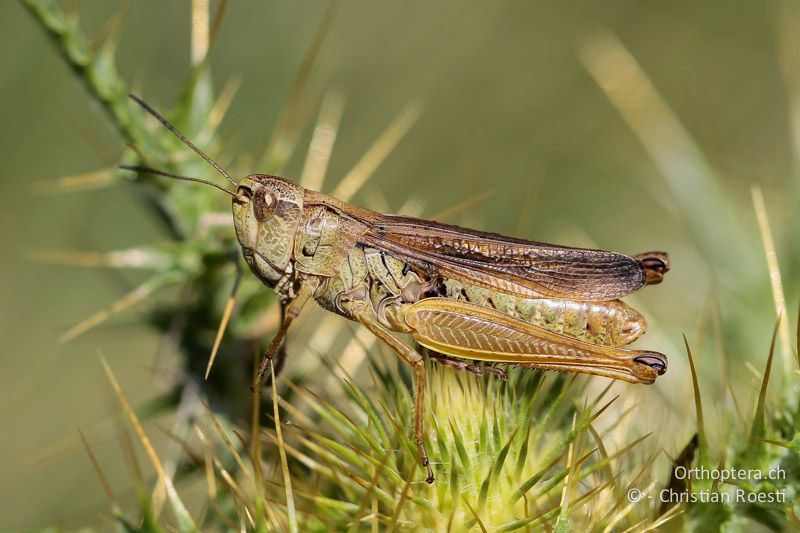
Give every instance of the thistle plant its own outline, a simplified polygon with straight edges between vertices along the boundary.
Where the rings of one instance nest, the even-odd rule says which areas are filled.
[[[411,375],[377,344],[333,317],[318,324],[305,347],[305,360],[329,373],[325,386],[312,389],[302,364],[280,376],[269,390],[251,386],[257,361],[279,320],[275,298],[254,278],[236,275],[242,267],[224,196],[213,189],[110,168],[52,182],[52,187],[67,190],[132,182],[142,193],[143,205],[168,229],[169,241],[111,252],[54,251],[38,254],[44,260],[101,267],[145,269],[153,275],[125,296],[64,333],[63,342],[87,333],[113,316],[144,303],[167,286],[179,287],[177,299],[150,305],[147,318],[184,357],[184,367],[160,408],[176,412],[174,426],[166,431],[176,445],[174,450],[155,450],[139,421],[153,410],[131,407],[113,374],[113,364],[105,366],[112,386],[158,477],[153,486],[137,485],[138,506],[120,504],[86,441],[87,449],[107,494],[116,525],[123,530],[201,529],[306,530],[433,530],[530,531],[678,529],[733,530],[757,523],[777,531],[800,525],[796,497],[800,481],[798,350],[763,195],[756,186],[752,194],[758,227],[744,227],[711,165],[629,52],[613,36],[601,32],[580,49],[585,67],[634,131],[663,174],[664,185],[717,272],[721,295],[704,318],[698,339],[673,344],[673,361],[684,353],[693,387],[696,434],[682,450],[669,447],[665,435],[640,433],[635,422],[642,406],[622,395],[629,390],[605,381],[510,368],[508,383],[428,365],[427,446],[438,477],[434,486],[424,484],[409,426],[413,409]],[[274,132],[254,153],[231,159],[236,147],[221,145],[219,129],[236,90],[229,83],[216,95],[208,59],[225,4],[211,17],[207,1],[193,2],[192,70],[168,119],[234,176],[255,171],[279,174],[296,150],[310,113],[297,103],[336,9],[331,7],[309,50]],[[148,166],[185,176],[207,175],[206,163],[129,100],[130,87],[116,69],[117,25],[94,48],[82,33],[77,16],[65,14],[55,1],[23,0],[94,101],[99,104],[129,147],[119,164]],[[732,358],[748,352],[764,354],[757,395],[743,396],[729,386],[717,400],[727,406],[710,416],[701,390],[709,363],[696,361],[702,349],[722,359],[733,344]],[[338,92],[328,92],[321,104],[300,183],[312,189],[325,188],[326,170],[344,103]],[[409,129],[420,112],[413,104],[392,121],[355,167],[330,190],[344,201],[355,195]],[[661,501],[666,494],[720,495],[742,490],[748,495],[781,495],[781,501]],[[686,479],[686,468],[763,472],[740,480]],[[735,249],[764,249],[770,277],[760,275],[758,254],[742,258]],[[786,253],[792,273],[800,256],[795,244]],[[779,318],[751,311],[771,305]],[[208,372],[210,354],[225,353]],[[190,500],[184,495],[200,487],[203,497]],[[469,199],[446,214],[475,204]],[[759,303],[729,306],[745,298]],[[715,319],[722,325],[707,335]],[[797,278],[785,288],[797,291]]]

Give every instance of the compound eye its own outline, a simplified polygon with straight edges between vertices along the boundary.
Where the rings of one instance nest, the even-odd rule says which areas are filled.
[[[258,221],[263,221],[267,220],[273,216],[276,209],[277,201],[274,195],[266,188],[264,187],[257,189],[254,196],[254,212],[255,216]]]

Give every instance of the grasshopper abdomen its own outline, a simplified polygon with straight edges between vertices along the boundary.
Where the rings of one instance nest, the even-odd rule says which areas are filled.
[[[646,321],[640,313],[618,300],[591,302],[565,299],[517,297],[493,291],[457,280],[447,279],[444,283],[444,296],[453,299],[467,301],[483,306],[491,307],[510,316],[516,317],[554,332],[571,336],[585,341],[608,346],[623,346],[633,342],[646,331]]]

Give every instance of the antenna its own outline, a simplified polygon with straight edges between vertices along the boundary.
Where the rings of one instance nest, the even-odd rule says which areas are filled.
[[[225,188],[217,184],[210,181],[198,178],[183,176],[159,170],[144,166],[139,166],[119,165],[118,168],[135,172],[148,173],[167,177],[175,179],[196,182],[212,186],[236,198],[236,194]]]
[[[185,144],[212,166],[232,184],[236,187],[238,184],[222,167],[196,146],[174,126],[169,122],[160,114],[148,104],[136,95],[129,93],[129,97],[155,118]],[[187,178],[180,176],[171,175],[157,171],[153,172],[151,168],[149,172],[179,179],[188,179],[191,181],[203,181],[192,178]]]

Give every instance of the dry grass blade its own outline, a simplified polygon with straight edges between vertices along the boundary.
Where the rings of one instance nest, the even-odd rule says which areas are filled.
[[[325,383],[324,388],[329,388],[337,386],[341,378],[340,373],[343,375],[354,375],[362,365],[368,356],[371,349],[377,342],[377,338],[364,328],[358,328],[344,349],[340,358],[337,362],[334,372],[330,374]],[[334,317],[333,320],[340,323],[340,317]],[[326,351],[319,351],[319,353],[326,353]],[[332,343],[334,339],[330,339]]]
[[[528,530],[534,525],[541,526],[533,531],[550,531],[554,530],[553,526],[549,523],[552,519],[559,517],[560,507],[556,507],[538,512],[536,515],[521,519],[515,520],[497,530],[501,532],[514,531],[527,526]],[[572,508],[577,508],[584,502],[589,500],[606,488],[607,484],[595,487],[580,496],[573,501]],[[569,530],[557,525],[555,531],[558,533]],[[539,522],[545,522],[540,525]]]
[[[273,410],[275,422],[275,429],[279,452],[283,477],[286,498],[287,512],[289,523],[289,530],[293,533],[299,531],[295,506],[292,490],[292,486],[291,479],[288,467],[288,463],[281,425],[279,413],[277,390],[277,385],[275,379],[274,366],[272,360],[270,360],[270,371],[272,379],[272,390]]]
[[[235,296],[240,283],[242,273],[237,261],[237,274],[230,294],[227,300],[220,323],[218,328],[213,346],[206,369],[204,379],[208,379],[212,366],[216,358],[225,330],[232,314],[235,303]]]
[[[204,62],[210,48],[210,11],[209,0],[192,0],[191,21],[191,65],[194,67]]]
[[[464,212],[472,209],[482,203],[495,192],[492,190],[486,190],[477,194],[458,203],[444,209],[434,214],[430,218],[433,220],[445,222],[455,217]]]
[[[123,455],[128,472],[134,485],[139,492],[144,492],[144,479],[141,466],[138,459],[130,432],[129,427],[125,422],[123,415],[118,412],[115,421],[117,428],[117,436]]]
[[[654,462],[658,455],[653,453],[638,470],[633,477],[628,483],[622,496],[616,498],[613,504],[608,507],[605,514],[601,519],[601,522],[609,520],[614,516],[618,509],[623,509],[627,506],[622,504],[630,504],[627,498],[628,491],[636,486],[641,478],[650,471]],[[656,481],[654,480],[651,485],[654,485]]]
[[[378,167],[394,149],[417,120],[421,113],[421,106],[414,104],[410,104],[402,110],[366,152],[353,168],[339,183],[332,193],[333,196],[343,201],[349,201],[366,182]]]
[[[304,167],[301,174],[300,183],[305,188],[318,191],[322,190],[323,185],[344,108],[345,101],[344,94],[335,90],[326,93],[321,105],[317,124],[312,135]]]
[[[114,171],[108,168],[104,168],[91,172],[61,177],[56,179],[39,182],[32,185],[33,191],[40,194],[47,193],[80,192],[109,186],[117,182]]]
[[[408,500],[408,496],[411,485],[416,476],[417,467],[414,463],[410,469],[409,473],[406,477],[397,503],[393,511],[390,524],[389,525],[387,531],[389,533],[393,532],[398,522],[403,507]]]
[[[608,524],[603,531],[603,533],[609,533],[612,531],[617,531],[617,525],[635,508],[641,504],[641,501],[631,501],[608,520]],[[645,494],[649,494],[651,490],[655,487],[656,482],[654,481],[641,493]],[[641,527],[642,523],[635,525]],[[616,501],[622,501],[619,497]]]
[[[301,124],[305,121],[297,121],[300,98],[306,85],[313,66],[320,52],[342,0],[333,0],[327,10],[318,28],[313,41],[303,60],[282,109],[276,125],[270,138],[261,155],[255,159],[264,163],[276,160],[282,162],[293,148],[291,139],[295,137],[292,130],[297,128],[297,124]]]
[[[712,322],[714,338],[716,343],[719,362],[720,376],[726,378],[720,382],[723,387],[730,382],[730,363],[731,359],[725,335],[719,302],[717,299],[712,316]],[[725,391],[720,391],[723,396]]]
[[[226,114],[240,86],[240,81],[237,79],[228,81],[223,88],[213,105],[209,113],[204,127],[198,138],[201,145],[210,143]]]
[[[226,446],[232,455],[242,473],[246,476],[251,483],[255,484],[255,481],[237,449],[233,444],[222,426],[206,402],[200,400],[201,405],[203,406],[211,421]]]
[[[314,421],[302,410],[297,408],[291,403],[286,401],[282,398],[279,398],[279,405],[284,411],[288,412],[289,416],[293,418],[293,426],[297,427],[300,426],[312,427],[314,425]],[[294,390],[300,390],[299,388]]]
[[[229,0],[220,0],[216,11],[210,25],[209,36],[209,49],[213,48],[215,42],[221,28],[222,22],[228,6]]]
[[[703,415],[702,402],[698,379],[694,359],[688,341],[684,334],[683,338],[690,366],[697,421],[697,430],[699,443],[698,447],[700,451],[701,457],[708,452],[708,443],[706,436]]]
[[[763,376],[753,423],[749,438],[748,449],[752,449],[761,445],[765,429],[764,426],[765,422],[764,417],[765,400],[769,382],[774,354],[774,350],[778,332],[781,321],[779,317],[772,334],[768,357],[765,370]]]
[[[118,509],[118,506],[109,482],[104,473],[83,432],[79,426],[77,430],[80,436],[82,442],[100,482],[104,492],[109,502],[110,507],[114,510]]]
[[[167,476],[161,461],[129,403],[105,358],[101,357],[101,362],[114,392],[118,399],[126,415],[133,426],[139,438],[159,477],[159,482],[164,485],[180,531],[196,531],[197,529],[192,519],[176,491],[171,478]]]
[[[752,273],[750,258],[738,253],[733,257],[731,252],[747,248],[736,211],[701,149],[658,91],[650,79],[631,53],[616,36],[607,31],[599,31],[580,50],[581,59],[587,69],[640,141],[658,167],[673,197],[688,215],[686,219],[709,256],[718,261],[724,261],[729,275]],[[659,190],[659,197],[665,197]]]
[[[168,273],[153,277],[135,289],[113,303],[108,307],[92,315],[74,326],[65,332],[59,339],[58,343],[63,344],[101,324],[114,315],[126,310],[142,302],[154,292],[168,284],[177,281],[177,277],[175,273]]]
[[[603,533],[608,533],[617,530],[616,526],[636,507],[642,503],[638,501],[630,501],[627,506],[623,507],[622,509],[609,519],[607,526],[604,528]],[[652,490],[656,482],[654,481],[641,493],[647,494]],[[641,527],[642,523],[635,525]],[[621,498],[617,498],[617,501],[621,501]]]
[[[261,441],[260,437],[261,431],[260,421],[261,409],[261,388],[257,386],[258,357],[253,358],[253,371],[254,379],[252,384],[251,405],[251,430],[250,455],[258,497],[256,509],[257,514],[256,519],[260,522],[263,512],[262,505],[266,505],[266,494],[263,482],[263,478],[261,458]]]
[[[693,338],[695,346],[704,346],[704,342],[711,323],[712,323],[715,300],[714,291],[710,290],[703,306],[696,320],[696,327]]]
[[[27,255],[34,261],[64,265],[95,268],[132,268],[162,270],[168,266],[163,257],[153,251],[146,248],[131,248],[131,249],[108,252],[98,252],[74,250],[33,250]]]
[[[610,400],[600,408],[594,413],[590,416],[590,421],[594,421],[614,403],[619,398],[619,394]],[[601,398],[598,398],[598,402],[599,400]]]
[[[798,66],[798,56],[796,52],[800,43],[800,36],[797,31],[800,23],[800,13],[793,2],[781,2],[776,21],[779,25],[778,55],[780,70],[786,86],[785,93],[788,97],[787,117],[791,126],[791,137],[795,166],[800,160],[800,79]]]
[[[186,454],[195,465],[201,465],[198,453],[190,447],[187,441],[193,422],[198,410],[196,400],[197,390],[194,380],[182,387],[180,398],[172,417],[171,428],[163,428],[164,432],[172,438],[162,453],[162,461],[166,475],[173,478],[178,470],[178,465],[181,459],[181,455]],[[153,504],[156,519],[159,515],[164,502],[164,491],[161,487],[157,497],[153,496]]]
[[[412,195],[402,204],[398,210],[398,214],[404,216],[413,217],[417,217],[421,216],[424,210],[424,206],[416,199]]]
[[[204,458],[204,466],[206,478],[207,494],[210,501],[214,501],[217,496],[217,492],[216,477],[214,471],[214,462],[213,464],[214,455],[212,447],[205,435],[199,426],[195,426],[195,431],[199,439],[203,446]]]
[[[602,459],[605,463],[602,469],[605,476],[611,483],[612,491],[616,494],[618,489],[615,478],[612,471],[610,458],[601,436],[591,423],[587,427],[596,445]]]
[[[285,449],[297,460],[310,470],[325,476],[332,478],[336,478],[336,472],[331,468],[321,462],[316,460],[309,455],[304,453],[288,444],[284,444]],[[263,433],[269,440],[277,445],[278,441],[277,436],[267,430],[263,430]],[[354,485],[351,481],[348,485],[352,486]]]
[[[590,405],[591,408],[599,404],[599,403],[605,396],[615,384],[615,380],[610,380],[608,384],[598,393],[592,401]],[[615,401],[620,397],[617,395],[610,401],[613,402]],[[584,403],[584,409],[587,407]],[[576,408],[578,407],[576,404]]]
[[[389,448],[384,454],[377,466],[373,461],[374,455],[374,450],[370,450],[370,461],[372,469],[369,485],[363,494],[353,521],[353,527],[368,520],[372,520],[372,527],[374,531],[378,527],[377,515],[377,499],[375,493],[380,475],[387,464],[393,451]],[[370,514],[363,514],[368,503],[370,506]]]
[[[250,501],[245,493],[236,481],[224,467],[219,460],[215,456],[214,463],[222,478],[230,489],[231,492],[240,503],[241,507],[236,510],[240,512],[244,512],[250,523],[254,528],[254,521],[248,506]]]
[[[603,457],[600,461],[593,463],[585,468],[582,472],[582,476],[584,477],[599,470],[603,469],[617,459],[624,456],[649,437],[653,433],[648,433],[627,444],[610,455]],[[588,453],[582,457],[580,462],[588,458],[592,454]],[[599,447],[594,449],[599,451]]]
[[[539,179],[529,181],[525,196],[520,206],[519,213],[513,227],[514,235],[522,235],[528,223],[529,218],[534,211],[533,209],[535,198],[543,180]]]
[[[615,413],[615,420],[610,425],[606,426],[602,434],[604,436],[613,435],[617,429],[627,423],[630,415],[636,411],[637,405],[632,403],[617,413]]]
[[[663,525],[672,520],[684,512],[685,508],[684,504],[680,504],[670,509],[667,513],[665,513],[654,522],[647,527],[641,530],[643,532],[656,531]]]
[[[194,447],[189,444],[188,437],[188,427],[185,436],[180,435],[173,429],[159,425],[158,427],[170,440],[170,444],[179,446],[180,451],[189,460],[186,462],[194,467],[206,467],[205,463],[209,460],[207,450],[203,449],[203,453],[197,451]],[[154,516],[158,517],[161,513],[165,495],[163,485],[159,483],[153,493],[154,494],[152,498],[154,511]],[[172,478],[176,469],[176,461],[169,461],[168,459],[164,461],[164,469]],[[194,427],[197,431],[197,426]]]
[[[130,8],[130,4],[126,4],[119,10],[113,16],[96,35],[92,40],[91,49],[96,53],[105,46],[115,47],[129,14]]]
[[[562,491],[560,506],[561,510],[557,522],[556,531],[566,528],[568,531],[569,515],[569,506],[572,488],[575,480],[575,451],[576,445],[575,440],[572,440],[569,445],[567,457],[567,474]],[[577,417],[577,413],[574,413],[572,423],[572,431],[574,432],[576,428]]]
[[[26,469],[31,469],[38,468],[51,461],[63,460],[67,457],[80,451],[82,447],[80,436],[68,435],[63,438],[51,443],[44,447],[36,450],[32,450],[23,462]],[[109,418],[89,426],[81,431],[96,443],[100,440],[105,441],[114,438],[113,425],[112,427],[113,419]]]
[[[783,317],[787,316],[787,310],[780,269],[767,211],[762,192],[760,187],[756,185],[751,188],[751,195],[765,253],[769,274],[776,316]],[[790,375],[793,365],[792,347],[788,320],[783,320],[780,325],[779,331],[784,365],[784,375]]]
[[[476,523],[480,528],[483,533],[488,533],[487,529],[473,507],[470,504],[465,495],[462,495],[462,500],[469,510],[474,519]]]
[[[793,443],[788,441],[781,441],[770,439],[763,439],[763,442],[774,445],[784,448],[789,449],[793,449]]]

